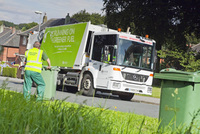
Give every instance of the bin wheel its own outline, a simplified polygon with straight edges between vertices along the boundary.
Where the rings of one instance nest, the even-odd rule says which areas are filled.
[[[126,93],[122,94],[119,94],[119,98],[122,100],[130,101],[133,97],[134,95],[134,93]]]
[[[95,95],[95,89],[94,89],[92,76],[89,74],[85,74],[83,77],[81,84],[81,92],[84,94],[82,95],[91,96]]]

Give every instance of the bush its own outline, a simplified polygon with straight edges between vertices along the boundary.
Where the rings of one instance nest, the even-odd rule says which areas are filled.
[[[164,50],[160,50],[159,52],[158,50],[158,56],[164,58],[165,62],[163,65],[166,67],[162,67],[163,68],[167,67],[166,66],[167,64],[168,67],[178,69],[176,70],[181,70],[189,72],[194,72],[200,70],[200,58],[198,57],[199,55],[198,53],[191,50],[185,51],[187,52],[180,50],[169,51]]]
[[[17,68],[4,67],[3,70],[2,75],[4,76],[16,78],[17,76]]]

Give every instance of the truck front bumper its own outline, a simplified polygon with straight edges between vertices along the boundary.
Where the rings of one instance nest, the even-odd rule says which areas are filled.
[[[152,95],[152,86],[151,86],[144,84],[135,83],[123,81],[110,81],[108,85],[109,89],[113,91],[125,92],[132,93],[144,94],[148,95]]]

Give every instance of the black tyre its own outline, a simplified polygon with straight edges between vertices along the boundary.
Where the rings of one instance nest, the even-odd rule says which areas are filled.
[[[82,95],[91,96],[95,95],[95,89],[94,89],[92,76],[89,74],[85,74],[83,77],[81,84],[81,92],[84,94]]]
[[[130,101],[133,97],[134,95],[134,93],[122,93],[124,94],[119,94],[119,98],[122,100]]]

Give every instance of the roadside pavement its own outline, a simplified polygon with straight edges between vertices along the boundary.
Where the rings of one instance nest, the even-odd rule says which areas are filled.
[[[0,76],[0,80],[4,80],[8,79],[8,81],[19,83],[23,83],[24,80],[22,79],[14,78],[8,77]]]
[[[156,98],[145,96],[134,95],[134,96],[131,101],[136,102],[144,103],[153,104],[159,105],[160,103],[160,99],[158,98]],[[3,80],[1,81],[8,79],[8,81],[19,83],[21,83],[22,84],[24,80],[22,79],[15,78],[7,77],[0,76],[0,80]]]
[[[149,97],[147,96],[134,95],[134,96],[131,101],[136,102],[146,103],[160,105],[160,98]]]

